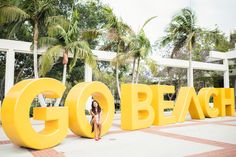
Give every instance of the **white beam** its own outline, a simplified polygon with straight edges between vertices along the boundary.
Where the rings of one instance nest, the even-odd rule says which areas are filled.
[[[226,53],[225,52],[211,51],[209,53],[209,58],[218,59],[222,59],[222,60],[226,58]]]
[[[14,65],[15,61],[15,52],[11,49],[7,51],[6,56],[5,76],[5,96],[7,93],[14,84],[14,69],[15,63]]]
[[[33,54],[33,53],[30,48],[31,46],[31,42],[27,42],[11,40],[0,39],[0,51],[6,51],[10,48],[13,49],[14,52],[25,53]],[[115,58],[116,54],[115,52],[111,52],[95,50],[92,50],[93,54],[95,55],[97,60],[108,61],[112,61],[113,58]],[[38,54],[41,55],[44,51],[45,53],[45,48],[43,48],[38,50]],[[69,58],[73,57],[73,55],[69,54]],[[106,54],[106,55],[103,54],[107,53]]]
[[[176,59],[166,58],[154,57],[153,60],[155,60],[157,65],[160,65],[170,67],[184,68],[188,68],[189,66],[189,65],[188,61],[184,60],[180,60]]]
[[[236,49],[228,52],[226,52],[227,59],[236,59]]]
[[[196,61],[192,61],[193,69],[204,70],[220,71],[225,71],[226,69],[226,67],[222,64],[208,63],[198,62]]]
[[[96,50],[92,50],[93,54],[98,58],[95,59],[102,61],[109,61],[109,62],[113,60],[116,56],[116,53],[115,52],[103,51]]]
[[[189,68],[189,61],[185,60],[174,59],[168,58],[153,58],[156,62],[156,64],[164,66],[172,67],[183,68]],[[192,67],[193,69],[206,70],[223,71],[227,70],[226,69],[225,66],[221,64],[209,63],[205,63],[196,61],[192,61]]]

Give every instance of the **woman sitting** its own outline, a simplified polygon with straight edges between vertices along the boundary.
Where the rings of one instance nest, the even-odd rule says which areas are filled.
[[[100,138],[101,140],[101,131],[102,127],[101,120],[101,109],[98,102],[95,100],[93,100],[92,103],[90,113],[92,117],[91,122],[92,128],[92,132],[95,131],[95,139],[97,142]]]

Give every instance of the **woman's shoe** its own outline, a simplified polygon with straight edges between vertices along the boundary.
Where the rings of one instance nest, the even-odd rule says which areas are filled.
[[[100,139],[96,138],[94,139],[97,141]]]

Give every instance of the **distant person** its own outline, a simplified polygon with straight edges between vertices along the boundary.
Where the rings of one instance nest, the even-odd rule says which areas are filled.
[[[102,127],[101,116],[102,112],[101,111],[101,107],[100,107],[98,102],[95,100],[93,100],[92,103],[91,107],[90,114],[92,117],[91,121],[92,129],[92,133],[94,130],[95,134],[95,140],[97,141],[101,139],[101,131]]]

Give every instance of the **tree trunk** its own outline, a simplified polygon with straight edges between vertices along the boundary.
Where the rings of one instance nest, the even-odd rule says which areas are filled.
[[[65,86],[66,82],[67,68],[67,64],[64,64],[63,69],[63,73],[62,82]],[[55,103],[54,106],[59,106],[61,101],[62,97],[61,98],[57,98]]]
[[[33,52],[34,68],[34,76],[35,78],[39,78],[38,73],[38,62],[37,57],[38,41],[39,31],[38,26],[38,22],[37,20],[33,21],[35,22],[34,27],[34,38],[33,36],[34,42],[33,40],[34,44]],[[42,94],[39,94],[38,96],[39,102],[41,106],[46,106],[46,104]]]
[[[135,57],[133,61],[132,75],[132,85],[134,83],[135,73],[136,59]]]
[[[139,77],[139,72],[140,60],[140,56],[138,59],[137,65],[136,78],[136,85],[138,83]]]
[[[120,98],[121,95],[120,92],[119,77],[118,66],[118,60],[116,63],[116,81],[118,94],[119,98]]]
[[[18,74],[15,80],[16,84],[19,80],[20,76],[23,72],[26,65],[26,63],[21,69]]]
[[[34,38],[33,36],[34,41],[32,42],[34,42],[33,53],[34,69],[34,77],[36,78],[40,77],[38,75],[38,63],[37,56],[38,42],[39,31],[38,28],[38,22],[39,21],[35,20],[34,29]]]
[[[4,75],[1,81],[0,86],[0,101],[3,101],[4,95],[4,85],[5,79],[5,75]],[[1,106],[0,105],[0,107],[1,107]]]
[[[189,82],[188,86],[190,87],[193,87],[193,77],[192,73],[193,75],[192,68],[192,45],[190,42],[189,55],[189,76],[188,77],[189,81],[188,84]]]

